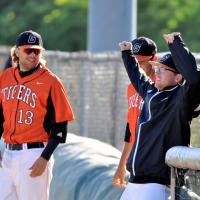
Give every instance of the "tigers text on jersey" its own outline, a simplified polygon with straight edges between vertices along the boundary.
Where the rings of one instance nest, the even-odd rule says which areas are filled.
[[[45,124],[49,124],[53,123],[52,120],[56,123],[58,122],[69,121],[73,120],[74,118],[73,112],[69,103],[67,95],[61,82],[59,78],[57,77],[46,68],[41,66],[39,70],[30,75],[23,77],[20,76],[18,68],[13,67],[3,72],[0,78],[0,100],[3,114],[4,118],[3,127],[3,136],[6,143],[17,143],[40,142],[44,142],[48,141],[48,135],[49,133],[45,127]],[[46,114],[51,112],[53,117],[54,118],[48,118]],[[49,111],[49,102],[51,102],[51,108]]]
[[[136,91],[132,84],[131,83],[128,87],[127,93],[128,103],[127,124],[128,122],[130,131],[131,134],[129,143],[131,143],[133,144],[135,140],[135,133],[138,122],[139,116],[140,116],[140,112],[142,108],[143,102],[143,100]]]

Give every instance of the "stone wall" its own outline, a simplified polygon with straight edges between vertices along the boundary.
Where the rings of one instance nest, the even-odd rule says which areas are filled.
[[[120,52],[107,52],[99,54],[93,54],[86,52],[77,52],[73,53],[54,51],[46,51],[45,56],[48,68],[60,77],[68,93],[69,98],[75,113],[76,121],[69,124],[69,131],[81,136],[85,136],[101,140],[101,141],[109,143],[122,150],[123,139],[126,123],[127,101],[126,98],[126,91],[129,81],[121,60]],[[196,119],[192,125],[193,129],[192,139],[192,143],[198,145],[200,144],[200,140],[198,134],[200,128],[199,119]],[[8,56],[9,49],[2,47],[0,50],[0,64],[2,67]],[[199,61],[199,55],[197,54],[197,58]]]

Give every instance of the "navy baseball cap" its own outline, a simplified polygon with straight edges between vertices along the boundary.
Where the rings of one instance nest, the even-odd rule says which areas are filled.
[[[44,49],[43,47],[43,43],[41,35],[31,30],[27,31],[25,31],[19,34],[16,39],[16,47],[25,46],[28,48],[43,49]]]
[[[172,57],[173,56],[169,53],[167,54],[166,54],[161,58],[159,62],[153,61],[149,61],[149,62],[152,66],[156,66],[155,65],[160,67],[169,68],[176,73],[179,73],[178,69],[177,69]]]
[[[132,42],[132,51],[134,55],[138,61],[142,61],[157,60],[157,56],[156,55],[157,51],[157,47],[154,41],[146,37],[142,37],[144,36],[136,38]]]

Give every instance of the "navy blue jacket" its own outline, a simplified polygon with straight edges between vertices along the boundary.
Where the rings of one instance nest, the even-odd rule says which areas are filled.
[[[138,128],[136,135],[136,140],[127,164],[127,168],[130,172],[131,176],[129,181],[135,183],[158,183],[166,185],[170,185],[170,169],[165,163],[165,154],[168,149],[174,146],[188,146],[190,143],[190,123],[192,119],[194,109],[199,105],[200,99],[200,72],[198,72],[196,62],[194,56],[189,51],[179,36],[169,47],[174,61],[179,72],[183,75],[185,82],[183,85],[177,85],[168,87],[161,91],[156,88],[153,83],[149,82],[144,75],[141,74],[138,67],[138,62],[130,55],[132,55],[131,51],[123,51],[122,54],[123,61],[129,77],[136,90],[144,100],[144,102],[139,121]]]

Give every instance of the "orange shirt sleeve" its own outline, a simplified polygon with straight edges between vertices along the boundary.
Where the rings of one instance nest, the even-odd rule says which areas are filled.
[[[131,83],[128,87],[127,91],[128,109],[127,118],[127,122],[129,125],[129,127],[131,135],[129,140],[129,144],[130,143],[134,144],[135,140],[135,136],[137,127],[140,114],[141,109],[142,107],[143,101],[142,99],[136,91],[132,84]]]
[[[68,99],[67,93],[64,87],[59,78],[56,78],[52,86],[51,95],[54,107],[55,107],[55,118],[56,122],[71,121],[75,119],[73,111]]]

